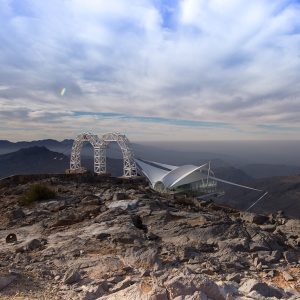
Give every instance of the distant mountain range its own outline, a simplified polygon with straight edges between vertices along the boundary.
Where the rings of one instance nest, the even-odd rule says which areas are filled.
[[[277,176],[283,176],[296,175],[300,174],[300,166],[294,166],[275,164],[246,164],[248,165],[243,165],[239,166],[239,168],[251,176],[255,178],[261,178]]]
[[[30,141],[31,142],[25,141],[15,142],[11,142],[7,140],[0,140],[0,154],[3,154],[16,151],[21,149],[23,148],[27,148],[36,146],[45,147],[52,151],[55,151],[63,153],[65,152],[68,154],[70,153],[73,142],[74,141],[70,139],[66,139],[62,141],[58,141],[53,139],[44,139],[46,140],[42,140]]]
[[[35,146],[27,148],[23,148],[14,152],[4,154],[0,155],[0,178],[20,174],[31,174],[54,173],[64,173],[65,169],[69,168],[70,160],[69,156],[67,156],[61,153],[52,151],[43,146]],[[107,170],[114,176],[122,176],[122,160],[107,158]],[[89,170],[93,170],[93,159],[85,156],[82,160],[82,165],[89,169]]]
[[[33,146],[33,147],[21,149],[14,152],[0,155],[0,177],[10,176],[16,174],[24,174],[47,173],[59,173],[64,172],[64,169],[66,169],[69,163],[69,158],[62,154],[57,152],[53,152],[49,150],[45,147]]]
[[[247,162],[233,156],[218,153],[195,151],[179,151],[172,149],[159,148],[158,146],[154,146],[142,144],[132,143],[132,147],[136,156],[147,160],[151,160],[175,165],[190,164],[199,165],[211,160],[212,169],[234,167],[241,170],[250,177],[258,178],[262,178],[274,176],[287,176],[300,174],[300,166],[295,166],[275,164],[256,164]],[[6,140],[0,140],[0,154],[10,153],[22,149],[37,146],[45,147],[51,151],[61,153],[67,156],[70,155],[73,142],[73,139],[66,139],[62,141],[58,141],[53,139],[47,139],[28,142],[24,141],[14,143]],[[108,149],[108,156],[113,159],[122,159],[121,153],[120,149],[116,143],[110,143]],[[88,161],[92,161],[93,151],[92,147],[89,143],[85,143],[82,152],[82,159]]]

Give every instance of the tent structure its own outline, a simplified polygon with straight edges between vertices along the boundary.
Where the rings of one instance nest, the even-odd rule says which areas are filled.
[[[169,165],[151,161],[147,161],[142,159],[135,159],[136,164],[139,170],[148,180],[152,188],[158,191],[163,192],[172,192],[176,193],[183,192],[188,192],[196,194],[199,193],[210,193],[216,191],[217,182],[210,177],[214,176],[209,163],[204,164],[200,166],[189,165],[177,166]]]
[[[176,166],[140,159],[135,159],[135,161],[139,171],[146,177],[154,190],[166,193],[187,193],[195,195],[203,195],[217,192],[217,181],[252,190],[260,191],[260,190],[224,180],[216,177],[210,167],[210,162],[206,163],[200,166],[190,165]]]

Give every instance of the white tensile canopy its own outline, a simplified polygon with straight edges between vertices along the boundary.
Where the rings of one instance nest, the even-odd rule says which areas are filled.
[[[204,180],[204,179],[209,180],[208,179],[221,182],[248,189],[257,191],[261,191],[261,190],[246,186],[227,181],[219,178],[216,178],[210,170],[209,163],[206,163],[200,166],[190,165],[176,166],[140,159],[134,159],[139,169],[147,178],[150,182],[153,188],[155,188],[156,184],[163,184],[164,188],[168,189],[172,189],[182,185]]]

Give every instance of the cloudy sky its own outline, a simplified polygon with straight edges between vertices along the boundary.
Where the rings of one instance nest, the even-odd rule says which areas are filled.
[[[0,0],[0,139],[19,140],[29,140],[41,138],[72,138],[78,133],[89,130],[99,134],[110,131],[125,132],[132,140],[285,139],[300,139],[300,1],[274,0],[111,0]]]

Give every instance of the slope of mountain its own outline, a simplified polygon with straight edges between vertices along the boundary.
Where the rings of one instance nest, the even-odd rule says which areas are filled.
[[[266,213],[275,212],[281,209],[287,215],[291,217],[299,218],[300,214],[300,175],[296,176],[272,177],[269,178],[257,179],[251,182],[251,186],[262,190],[262,192],[250,191],[239,188],[234,188],[229,191],[221,198],[217,200],[219,203],[223,203],[239,209],[244,210],[248,208],[266,192],[268,192],[268,194],[252,208],[249,210],[253,212]]]
[[[70,158],[62,153],[50,151],[50,150],[43,146],[34,146],[27,148],[23,148],[14,152],[0,155],[0,177],[4,177],[16,174],[28,174],[51,173],[64,173],[65,169],[69,168]],[[114,176],[121,176],[123,172],[123,161],[119,159],[115,159],[107,158],[107,171]],[[82,157],[82,166],[86,167],[89,170],[93,171],[94,167],[94,162],[92,157]]]
[[[249,165],[244,165],[240,166],[240,169],[244,171],[246,173],[255,178],[261,178],[277,176],[284,176],[295,175],[300,174],[300,166],[294,166],[275,164],[247,164]]]
[[[52,151],[60,152],[68,154],[71,150],[72,145],[74,140],[66,139],[62,141],[61,142],[53,139],[44,139],[46,140],[27,141],[22,141],[14,143],[6,140],[0,140],[0,154],[3,154],[16,151],[21,149],[24,148],[28,148],[36,146],[45,147]]]
[[[0,155],[0,177],[4,177],[16,174],[25,174],[48,173],[63,173],[69,164],[69,158],[62,154],[57,152],[53,152],[44,147],[35,146],[33,147],[21,149],[15,152]]]

